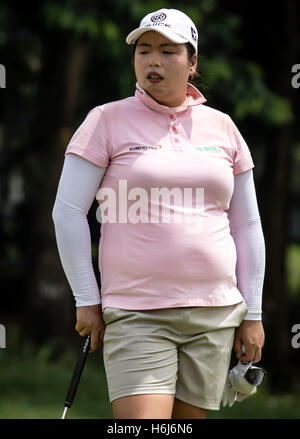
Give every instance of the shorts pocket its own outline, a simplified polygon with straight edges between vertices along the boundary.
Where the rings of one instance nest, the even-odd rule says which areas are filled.
[[[248,308],[244,300],[241,305],[241,322],[243,321],[248,312]]]
[[[114,309],[113,308],[107,307],[103,310],[103,319],[106,325],[110,322],[112,317],[112,312],[110,311]]]
[[[106,307],[103,311],[103,319],[106,325],[116,320],[121,317],[119,315],[122,310],[121,310],[117,308],[110,307]]]

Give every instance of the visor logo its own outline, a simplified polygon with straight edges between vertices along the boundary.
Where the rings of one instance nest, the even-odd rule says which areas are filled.
[[[197,41],[197,37],[195,29],[191,27],[191,35],[194,41],[196,42]]]
[[[166,14],[164,13],[160,13],[156,14],[151,17],[151,21],[155,23],[158,22],[160,22],[166,19]]]

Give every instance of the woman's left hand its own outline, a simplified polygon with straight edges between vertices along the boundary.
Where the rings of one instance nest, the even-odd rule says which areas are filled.
[[[261,321],[244,320],[241,324],[236,330],[234,344],[234,349],[237,358],[241,361],[251,361],[254,363],[260,362],[262,354],[262,349],[264,345],[265,336],[263,326]],[[242,353],[242,344],[245,348],[245,354]]]

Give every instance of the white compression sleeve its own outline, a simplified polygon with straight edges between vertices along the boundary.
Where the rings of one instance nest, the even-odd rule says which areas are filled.
[[[82,306],[95,305],[101,303],[101,299],[97,282],[93,268],[91,252],[91,238],[87,215],[95,197],[98,189],[107,168],[101,168],[75,154],[66,154],[53,209],[52,214],[55,230],[57,245],[62,265],[76,302],[76,306]]]
[[[262,312],[262,294],[265,270],[265,242],[257,203],[255,187],[252,168],[250,170],[234,176],[234,190],[228,211],[228,218],[230,222],[230,230],[235,243],[237,254],[237,263],[236,267],[237,285],[248,307],[248,312],[244,320],[261,320]]]

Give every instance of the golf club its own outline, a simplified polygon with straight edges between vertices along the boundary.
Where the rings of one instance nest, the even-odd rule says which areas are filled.
[[[67,414],[68,410],[71,406],[75,396],[80,379],[85,363],[90,346],[90,335],[87,335],[85,338],[84,344],[77,361],[73,374],[66,397],[64,409],[61,419],[65,419]]]

